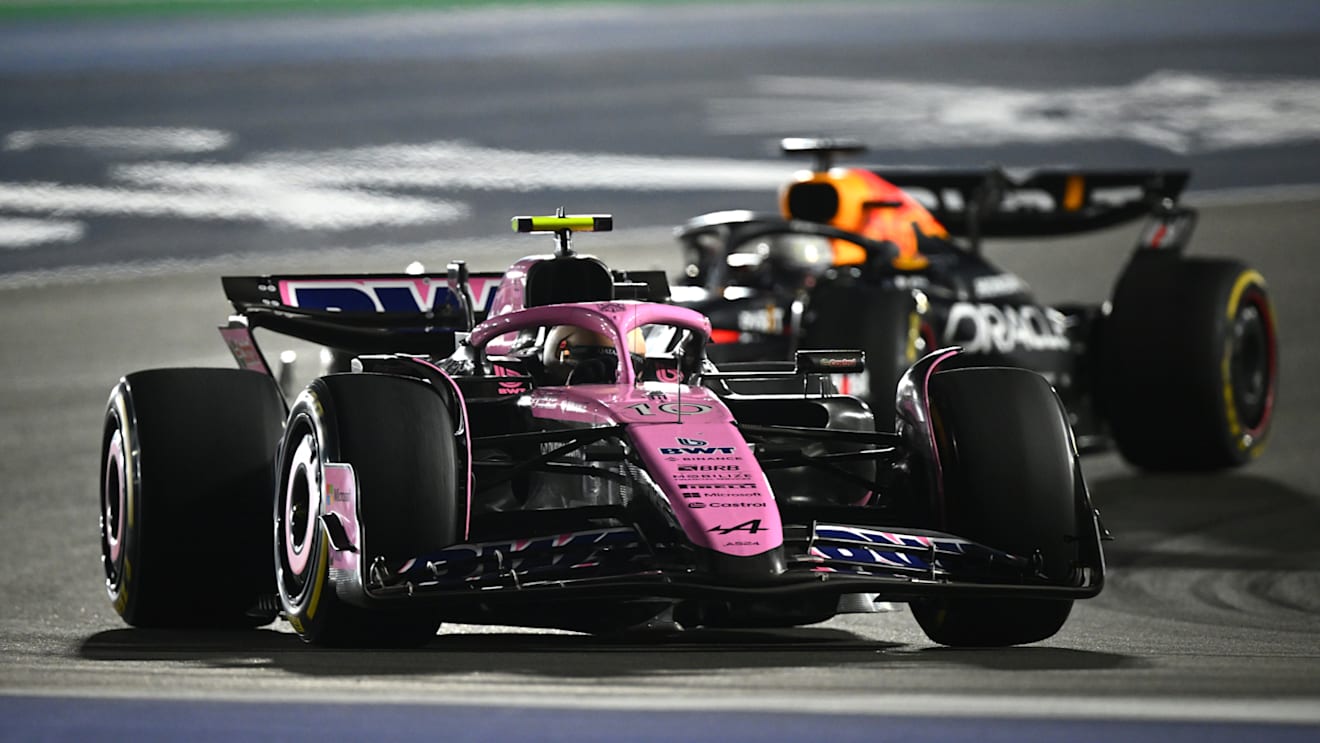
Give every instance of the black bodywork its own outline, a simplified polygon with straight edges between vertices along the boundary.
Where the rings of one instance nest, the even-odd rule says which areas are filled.
[[[753,211],[718,212],[694,218],[675,231],[686,258],[674,299],[711,317],[715,341],[708,353],[716,362],[785,359],[802,348],[860,347],[868,352],[869,384],[836,378],[842,388],[869,401],[884,426],[899,373],[916,359],[935,348],[958,346],[964,351],[951,365],[1022,367],[1043,374],[1064,401],[1082,448],[1102,447],[1107,441],[1098,376],[1104,309],[1100,304],[1041,304],[1022,279],[993,265],[980,251],[985,238],[1062,236],[1109,227],[1142,218],[1149,219],[1132,260],[1137,264],[1155,253],[1177,254],[1186,244],[1196,212],[1175,203],[1189,176],[1183,171],[1038,171],[1014,177],[998,169],[951,171],[888,169],[874,172],[896,186],[924,195],[931,214],[947,228],[949,236],[930,236],[914,230],[924,266],[897,268],[897,246],[808,218]],[[833,265],[824,247],[810,260],[803,260],[803,247],[837,242],[863,249],[867,259],[852,265]],[[1068,210],[1061,207],[1071,180],[1084,183],[1084,204]],[[791,194],[787,205],[807,217],[823,216],[814,201]]]

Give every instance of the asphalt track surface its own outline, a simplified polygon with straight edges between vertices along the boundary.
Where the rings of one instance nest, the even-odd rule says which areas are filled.
[[[553,13],[376,16],[360,19],[33,25],[0,32],[0,223],[19,221],[15,245],[0,252],[4,514],[0,522],[0,739],[310,739],[327,736],[406,740],[700,740],[1317,739],[1320,735],[1320,452],[1316,255],[1318,142],[1306,91],[1320,80],[1320,21],[1309,3],[829,5],[808,24],[795,6]],[[1061,634],[1032,648],[956,651],[930,645],[906,611],[842,617],[821,625],[775,632],[695,632],[659,645],[503,628],[448,627],[423,651],[358,653],[304,648],[285,624],[243,634],[142,631],[125,628],[104,598],[97,555],[95,494],[99,421],[109,388],[121,373],[144,367],[231,363],[212,328],[226,316],[218,275],[281,270],[379,270],[464,256],[478,269],[498,269],[530,249],[527,237],[499,237],[510,214],[570,208],[617,213],[621,233],[578,238],[617,266],[677,268],[668,226],[716,207],[769,207],[773,186],[761,187],[774,138],[775,101],[807,77],[823,92],[840,81],[887,81],[886,94],[912,94],[906,83],[1034,91],[1065,103],[1043,115],[1064,125],[1029,140],[988,142],[995,122],[980,123],[984,141],[935,148],[882,128],[874,161],[1189,165],[1202,218],[1191,252],[1242,257],[1267,276],[1280,323],[1282,384],[1272,441],[1262,459],[1235,473],[1148,476],[1105,454],[1083,463],[1095,498],[1112,532],[1110,581],[1101,597],[1079,604]],[[218,173],[269,179],[268,163],[382,162],[379,147],[462,141],[484,154],[516,150],[534,171],[572,172],[573,188],[511,187],[520,173],[506,163],[457,183],[417,177],[365,184],[361,173],[288,179],[259,194],[288,208],[257,210],[240,185],[216,186],[201,165],[245,166]],[[1132,225],[1072,241],[992,245],[990,257],[1027,278],[1044,300],[1103,300],[1137,230]],[[1270,116],[1296,125],[1271,128],[1256,118],[1257,143],[1224,144],[1240,119],[1207,102],[1206,84],[1290,82],[1293,103]],[[1174,108],[1217,122],[1197,129],[1195,116],[1143,119],[1144,127],[1097,137],[1089,116],[1114,88],[1140,98],[1139,80],[1166,96],[1201,84]],[[221,148],[163,153],[68,134],[68,129],[162,127],[231,133]],[[339,223],[297,206],[298,188],[329,189],[350,216],[378,208],[415,221]],[[639,190],[618,178],[678,157],[710,181]],[[123,198],[154,194],[137,212],[95,207],[97,188]],[[63,207],[33,197],[32,184],[53,184]],[[755,164],[735,186],[726,160]],[[229,206],[205,212],[176,191]],[[810,134],[847,126],[823,113]],[[197,555],[199,580],[224,556]],[[608,33],[568,35],[590,19]],[[147,179],[152,173],[195,179],[181,185]],[[953,137],[958,128],[944,119],[929,126]]]

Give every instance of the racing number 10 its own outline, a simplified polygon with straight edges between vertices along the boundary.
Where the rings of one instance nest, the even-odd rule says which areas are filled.
[[[708,405],[693,403],[665,402],[653,407],[651,403],[643,402],[626,407],[641,416],[654,416],[658,412],[677,416],[686,415],[699,415],[710,411],[712,407]]]

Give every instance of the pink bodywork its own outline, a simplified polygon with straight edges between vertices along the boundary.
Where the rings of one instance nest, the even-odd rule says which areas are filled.
[[[764,553],[783,545],[782,521],[770,485],[727,407],[708,389],[669,382],[639,382],[629,353],[621,353],[616,384],[537,388],[529,397],[533,417],[597,426],[622,426],[656,484],[672,506],[678,523],[693,544],[740,558]],[[531,265],[548,257],[536,256],[517,261],[502,279],[474,279],[470,285],[480,307],[494,290],[489,319],[477,325],[469,335],[468,345],[481,352],[500,353],[525,328],[570,325],[588,328],[611,339],[617,348],[626,348],[629,331],[650,324],[680,326],[710,338],[710,322],[704,315],[683,307],[627,300],[553,305],[524,309],[525,277]],[[288,280],[279,282],[280,301],[296,307],[300,288],[352,288],[374,297],[374,288],[408,288],[419,308],[431,308],[441,284],[431,278],[374,280],[357,278]],[[345,528],[353,547],[360,550],[355,474],[349,464],[325,463],[321,513],[334,513]],[[360,551],[331,550],[332,568],[357,572]],[[226,337],[231,347],[245,339]],[[445,376],[434,364],[415,358]]]
[[[715,395],[705,388],[653,382],[631,387],[622,384],[540,388],[531,393],[531,413],[537,418],[569,421],[597,426],[622,425],[655,483],[668,500],[690,542],[728,555],[745,556],[760,554],[782,545],[782,524],[772,490],[751,449],[736,428],[730,411]]]
[[[251,329],[245,326],[219,327],[220,334],[241,368],[269,375],[270,371],[257,347],[252,335]]]
[[[490,308],[489,316],[492,317],[523,309],[525,305],[525,291],[526,277],[531,267],[536,263],[554,259],[549,255],[523,257],[508,268],[499,284]]]
[[[656,484],[668,500],[690,542],[726,554],[743,557],[760,554],[781,546],[783,538],[780,514],[767,479],[722,400],[703,387],[656,382],[638,382],[629,353],[619,354],[620,366],[617,383],[538,388],[529,397],[533,417],[598,426],[622,425]],[[709,338],[710,321],[698,312],[675,306],[633,301],[613,301],[537,307],[498,314],[476,327],[468,342],[479,351],[491,342],[526,328],[560,325],[582,326],[612,339],[616,348],[626,348],[625,339],[630,330],[653,323],[688,328]],[[513,291],[518,282],[505,282],[493,310],[498,312],[505,287]]]
[[[780,546],[784,540],[779,510],[768,482],[749,446],[729,419],[728,410],[712,395],[709,400],[723,415],[709,414],[699,417],[683,416],[683,422],[628,424],[627,431],[647,469],[670,501],[680,525],[691,542],[725,554],[744,557],[763,553]]]
[[[330,550],[331,568],[353,572],[357,570],[361,546],[356,515],[356,476],[350,464],[322,463],[323,483],[321,513],[333,513],[338,517],[350,539],[357,551],[343,550]]]

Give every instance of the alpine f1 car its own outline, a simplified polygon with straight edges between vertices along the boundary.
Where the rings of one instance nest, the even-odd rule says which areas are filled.
[[[1129,462],[1147,469],[1212,469],[1244,464],[1260,453],[1269,430],[1277,385],[1277,339],[1273,311],[1263,276],[1239,261],[1184,256],[1197,213],[1176,202],[1188,179],[1187,172],[1042,170],[1013,174],[997,169],[966,171],[832,167],[835,156],[865,149],[852,141],[793,139],[782,141],[785,153],[814,155],[815,168],[797,173],[780,193],[780,212],[726,211],[696,217],[677,230],[688,264],[674,299],[711,317],[713,360],[790,359],[797,349],[860,348],[867,353],[867,372],[838,378],[841,389],[864,397],[878,411],[888,411],[901,375],[921,354],[954,344],[964,351],[947,365],[1005,365],[1033,369],[1046,377],[1064,401],[1083,449],[1114,444]],[[984,238],[1067,235],[1116,225],[1145,216],[1150,220],[1106,304],[1046,306],[1036,300],[1023,280],[990,264],[979,251]]]
[[[222,280],[236,313],[221,330],[240,368],[152,369],[126,375],[111,393],[102,438],[101,547],[108,594],[121,617],[134,626],[261,625],[282,615],[306,642],[335,646],[418,645],[429,641],[442,621],[552,627],[596,633],[712,627],[778,627],[820,622],[846,610],[875,610],[875,601],[909,602],[916,620],[934,642],[958,646],[999,646],[1042,641],[1061,629],[1075,600],[1096,595],[1103,585],[1102,530],[1088,495],[1064,409],[1042,376],[1016,368],[957,368],[958,349],[940,349],[913,363],[896,389],[897,430],[877,432],[871,408],[856,398],[833,393],[825,375],[864,368],[857,351],[800,351],[792,364],[713,365],[706,356],[711,324],[696,311],[668,303],[664,273],[623,274],[571,249],[572,231],[608,229],[609,217],[564,217],[516,218],[517,230],[555,234],[556,253],[520,259],[504,275],[470,274],[456,261],[445,274],[246,276]],[[348,371],[324,374],[286,400],[256,341],[256,330],[307,338],[351,360]]]

